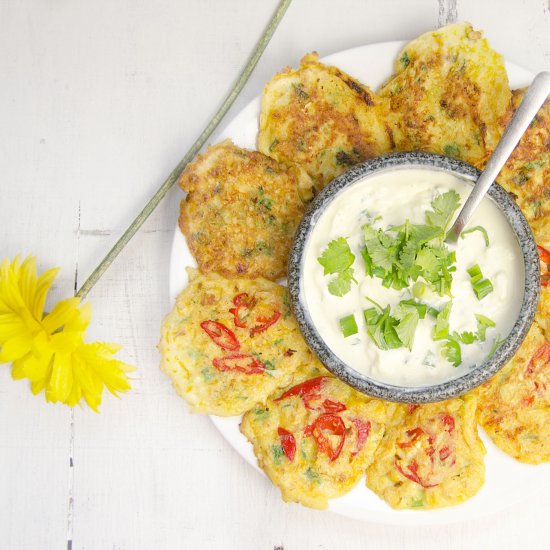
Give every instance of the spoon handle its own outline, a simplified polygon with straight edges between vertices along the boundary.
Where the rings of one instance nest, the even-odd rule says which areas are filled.
[[[489,159],[485,168],[473,188],[455,222],[449,231],[446,238],[446,242],[456,242],[460,234],[478,205],[496,178],[530,124],[550,93],[550,72],[541,72],[535,78],[530,86],[519,107],[514,114],[501,139]]]

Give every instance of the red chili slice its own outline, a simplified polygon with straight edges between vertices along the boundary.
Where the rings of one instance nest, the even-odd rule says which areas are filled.
[[[537,245],[537,250],[538,248],[539,255],[542,261],[547,264],[550,264],[550,252],[546,249],[543,247],[539,245]]]
[[[405,471],[396,460],[395,465],[396,469],[405,477],[410,480],[420,485],[425,488],[436,487],[439,484],[429,484],[422,480],[418,474],[418,465],[414,458],[406,468],[409,471]]]
[[[342,403],[337,401],[330,400],[328,398],[321,402],[322,396],[314,393],[302,396],[303,401],[306,408],[310,410],[321,411],[329,413],[337,413],[346,410],[346,406]]]
[[[407,412],[410,414],[416,410],[420,405],[418,404],[408,404],[407,407]]]
[[[550,284],[550,272],[548,271],[550,264],[550,252],[542,246],[537,245],[537,247],[541,261],[546,264],[546,273],[541,274],[541,287],[548,287]]]
[[[409,441],[402,443],[398,443],[399,448],[410,448],[416,441],[419,437],[426,432],[420,427],[416,427],[405,432],[410,439]]]
[[[235,296],[232,301],[236,307],[229,309],[229,312],[233,314],[234,318],[234,323],[237,327],[242,328],[246,328],[246,324],[244,320],[247,318],[250,313],[250,309],[256,304],[256,300],[249,297],[248,293],[240,293]]]
[[[262,374],[265,370],[265,365],[254,356],[246,354],[233,354],[227,356],[213,359],[213,364],[215,368],[222,372],[229,371],[237,371],[248,375],[253,374]]]
[[[289,397],[298,396],[302,396],[312,394],[320,391],[325,381],[326,377],[320,376],[319,377],[313,378],[294,386],[282,394],[281,396],[274,400],[276,402],[284,399]]]
[[[447,429],[447,430],[450,434],[455,428],[455,421],[453,417],[449,414],[445,413],[441,415],[441,419],[443,424]]]
[[[355,456],[360,452],[364,445],[370,433],[371,427],[370,421],[365,421],[359,418],[352,418],[351,421],[355,425],[357,432],[357,440],[356,447],[355,451],[351,453],[351,456]]]
[[[282,427],[278,427],[278,433],[279,437],[284,453],[290,462],[294,460],[296,449],[296,443],[294,435],[290,432]]]
[[[337,459],[341,452],[346,438],[346,429],[342,418],[334,414],[329,414],[327,413],[319,416],[312,424],[312,434],[320,451],[326,454],[332,462]],[[329,439],[325,436],[324,431],[326,431],[340,437],[340,439],[336,447],[333,447]]]
[[[535,353],[531,358],[527,366],[525,371],[527,375],[532,375],[535,371],[536,363],[539,359],[543,359],[543,365],[546,365],[550,360],[550,342],[545,342]]]
[[[201,322],[200,326],[213,341],[217,345],[221,348],[230,351],[236,351],[240,349],[240,344],[234,333],[228,328],[220,322],[209,320]]]
[[[261,316],[257,317],[256,320],[260,324],[254,327],[250,331],[250,336],[252,337],[256,334],[260,333],[266,330],[277,322],[281,316],[280,312],[277,308],[274,312],[272,316],[268,318]]]
[[[451,455],[451,451],[449,447],[445,446],[439,450],[439,454],[440,460],[444,461]]]

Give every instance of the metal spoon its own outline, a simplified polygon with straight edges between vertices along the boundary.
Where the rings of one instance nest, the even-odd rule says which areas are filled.
[[[541,72],[536,76],[515,113],[491,156],[484,170],[479,177],[458,216],[446,236],[446,243],[456,243],[459,236],[471,217],[473,213],[505,164],[523,135],[550,93],[550,72]]]

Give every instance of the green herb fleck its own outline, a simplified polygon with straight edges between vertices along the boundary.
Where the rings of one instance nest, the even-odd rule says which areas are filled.
[[[272,209],[273,201],[267,196],[265,194],[264,190],[262,186],[261,185],[258,189],[258,204],[259,204],[265,208],[265,209],[270,210]]]
[[[454,143],[446,144],[443,149],[443,150],[446,156],[453,157],[457,158],[460,157],[460,150],[457,144],[453,142]]]
[[[205,382],[208,382],[215,378],[215,373],[211,367],[204,367],[201,371],[201,373],[203,377]]]
[[[316,472],[310,467],[308,467],[308,468],[304,473],[306,477],[310,480],[320,484],[322,480],[321,479],[320,475]]]
[[[402,63],[403,68],[406,68],[410,63],[410,58],[407,52],[405,51],[404,51],[400,59],[401,65]]]
[[[257,419],[263,421],[267,419],[269,417],[270,413],[268,409],[262,408],[257,408],[254,410],[254,414],[255,414]]]
[[[275,465],[279,465],[281,464],[281,460],[284,455],[284,451],[281,445],[273,445],[272,448],[273,461]]]
[[[275,138],[270,145],[268,149],[269,152],[272,152],[279,143],[280,143],[278,139],[276,138]]]
[[[257,251],[262,253],[267,256],[271,256],[272,254],[272,250],[270,245],[263,241],[257,241],[256,244],[256,249]]]
[[[418,498],[412,500],[410,506],[410,508],[417,508],[422,507],[425,505],[422,497],[418,497]]]
[[[303,89],[303,84],[301,83],[295,84],[297,83],[293,83],[292,86],[295,92],[301,100],[305,100],[309,98],[309,94]]]

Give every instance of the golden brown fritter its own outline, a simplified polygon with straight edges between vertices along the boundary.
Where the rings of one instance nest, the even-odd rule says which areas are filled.
[[[550,100],[547,100],[529,127],[497,178],[498,183],[513,195],[518,205],[530,222],[547,219],[550,215]],[[515,90],[513,94],[512,104],[508,111],[501,121],[501,131],[503,132],[524,96],[525,90]],[[484,168],[484,162],[481,162],[479,168]]]
[[[303,167],[314,180],[317,189],[321,189],[335,177],[354,164],[389,151],[392,147],[391,137],[384,121],[387,102],[379,98],[365,86],[339,69],[318,63],[318,54],[308,54],[302,59],[299,70],[287,69],[276,75],[266,86],[263,93],[258,145],[260,151],[282,162],[295,163]]]
[[[279,487],[285,501],[296,502],[315,508],[326,508],[330,499],[347,493],[358,481],[371,461],[384,432],[388,409],[392,411],[395,406],[359,393],[337,379],[320,376],[306,381],[267,401],[266,405],[257,407],[244,415],[240,429],[252,443],[259,463],[275,485]]]
[[[500,138],[501,132],[499,121],[509,107],[511,95],[503,58],[491,49],[479,30],[475,32],[470,24],[461,23],[447,26],[420,36],[407,45],[396,60],[394,76],[379,90],[379,94],[390,101],[389,121],[398,151],[417,150],[439,153],[458,158],[473,164],[485,158],[487,149],[493,149]]]
[[[178,297],[174,308],[163,322],[159,347],[162,356],[161,369],[169,375],[177,391],[197,412],[222,416],[239,415],[264,400],[269,394],[298,380],[324,372],[323,368],[304,342],[297,325],[289,310],[288,294],[285,288],[265,279],[226,279],[216,274],[203,275],[189,268],[190,282]]]
[[[485,449],[478,435],[475,415],[476,407],[476,396],[470,395],[442,402],[423,405],[400,406],[377,451],[373,462],[367,470],[367,486],[394,508],[429,509],[458,504],[475,495],[483,484],[485,471],[483,458]]]
[[[481,425],[499,448],[519,461],[534,464],[550,461],[550,343],[546,341],[536,322],[531,328],[524,342],[512,360],[496,375],[477,390],[479,401],[478,418]]]
[[[281,164],[258,152],[241,149],[228,140],[211,147],[186,168],[179,181],[181,188],[189,194],[181,203],[179,225],[187,240],[188,245],[202,272],[217,272],[227,277],[263,277],[273,280],[286,276],[287,261],[291,240],[304,211],[304,207],[299,194],[299,187],[306,189],[311,186],[308,176],[299,169]]]

